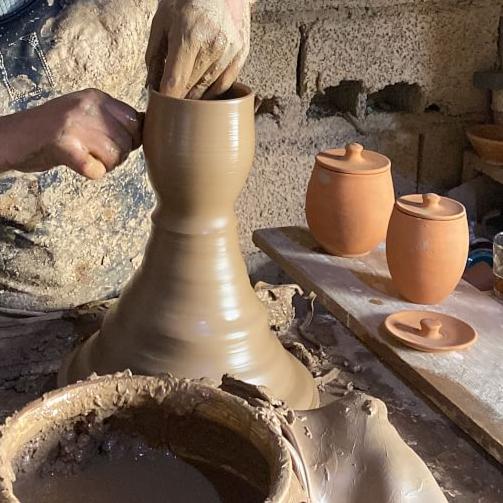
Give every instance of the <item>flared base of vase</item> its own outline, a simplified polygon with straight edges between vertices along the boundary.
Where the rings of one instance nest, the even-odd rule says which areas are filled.
[[[287,351],[280,346],[278,357],[276,361],[281,367],[281,374],[284,379],[271,381],[270,374],[263,376],[257,374],[250,378],[241,375],[232,368],[223,370],[215,369],[215,375],[182,375],[183,370],[183,356],[179,362],[178,371],[174,371],[167,366],[162,372],[154,371],[144,368],[137,369],[134,365],[134,356],[127,360],[132,363],[125,368],[117,368],[111,365],[105,369],[101,368],[97,371],[97,366],[93,363],[92,352],[93,346],[100,335],[99,331],[73,351],[64,361],[58,375],[58,386],[62,387],[87,378],[93,374],[111,374],[129,369],[135,374],[145,375],[166,374],[171,374],[178,378],[188,378],[195,379],[207,377],[218,381],[226,373],[253,384],[266,386],[276,398],[283,400],[290,408],[298,410],[307,410],[319,407],[319,395],[317,387],[311,374],[303,364]]]

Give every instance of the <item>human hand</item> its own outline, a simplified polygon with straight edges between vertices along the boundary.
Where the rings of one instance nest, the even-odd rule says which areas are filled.
[[[106,173],[122,163],[132,151],[141,145],[142,115],[129,106],[98,90],[89,89],[62,96],[32,109],[0,118],[0,169],[4,171],[10,169],[25,171],[43,171],[59,165],[65,165],[87,178],[94,179],[102,178]]]
[[[146,58],[148,70],[147,85],[157,90],[162,94],[178,98],[210,99],[227,91],[235,81],[249,53],[250,39],[250,0],[161,0],[156,14],[153,20]]]

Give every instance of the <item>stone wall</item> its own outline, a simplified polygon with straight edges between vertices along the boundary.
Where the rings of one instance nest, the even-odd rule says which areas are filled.
[[[257,118],[257,151],[255,165],[239,204],[243,248],[253,269],[259,261],[251,240],[252,231],[256,228],[304,223],[304,196],[316,152],[324,148],[342,146],[349,141],[357,141],[390,156],[397,194],[433,190],[442,192],[457,185],[461,181],[465,124],[487,119],[487,94],[473,87],[472,80],[474,71],[494,68],[499,65],[498,43],[501,1],[357,0],[258,0],[253,16],[251,55],[240,79],[251,85],[262,99]]]

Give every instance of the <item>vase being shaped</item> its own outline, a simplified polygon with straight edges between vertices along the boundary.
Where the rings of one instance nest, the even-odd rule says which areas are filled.
[[[195,378],[207,377],[219,380],[223,374],[229,373],[251,383],[265,385],[279,398],[295,408],[309,408],[317,404],[317,394],[313,379],[305,367],[285,350],[269,329],[267,311],[255,295],[240,251],[234,205],[247,177],[253,161],[255,144],[254,119],[254,96],[246,86],[236,85],[223,99],[212,101],[174,99],[151,91],[144,129],[144,149],[150,178],[159,201],[152,217],[152,231],[141,266],[123,292],[119,300],[108,312],[100,331],[81,346],[70,356],[60,373],[61,385],[84,378],[93,373],[106,374],[130,368],[134,373],[145,375],[170,373],[178,377]]]

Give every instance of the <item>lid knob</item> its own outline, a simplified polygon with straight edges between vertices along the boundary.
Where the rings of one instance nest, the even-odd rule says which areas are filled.
[[[350,161],[357,161],[355,162],[362,160],[362,155],[364,148],[361,144],[355,143],[350,143],[346,145],[345,158],[346,159]]]
[[[420,322],[421,330],[420,335],[427,338],[432,339],[438,339],[442,337],[440,331],[442,327],[442,323],[438,320],[432,319],[422,319]]]
[[[422,195],[423,203],[423,207],[431,209],[436,208],[439,204],[442,198],[438,195],[434,193],[427,193],[429,194],[424,194]]]

